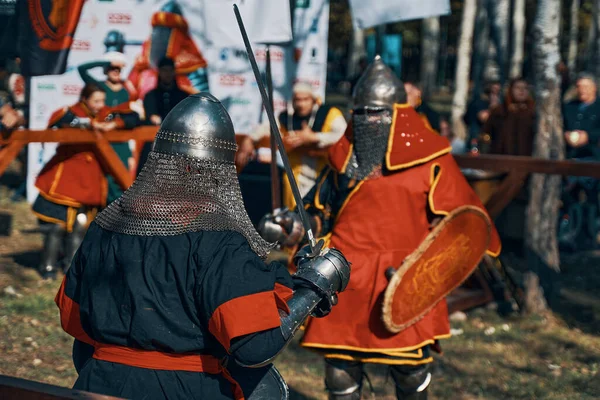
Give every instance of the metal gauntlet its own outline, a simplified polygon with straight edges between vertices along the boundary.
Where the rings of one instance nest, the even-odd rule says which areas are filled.
[[[326,316],[337,302],[337,293],[342,292],[347,287],[350,276],[350,264],[338,249],[326,249],[318,256],[314,258],[307,257],[311,249],[307,246],[295,256],[294,260],[298,268],[297,273],[293,275],[294,287],[295,291],[293,297],[287,303],[291,313],[287,316],[282,311],[281,327],[283,336],[287,340],[292,337],[295,332],[309,315],[320,317]]]
[[[305,232],[304,228],[298,214],[295,213],[286,208],[282,209],[278,209],[272,214],[270,213],[264,216],[259,223],[258,230],[261,236],[267,241],[273,243],[277,242],[286,247],[290,247],[299,243],[304,236]]]

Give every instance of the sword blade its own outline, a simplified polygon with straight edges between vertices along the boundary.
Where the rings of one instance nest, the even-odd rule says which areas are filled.
[[[271,176],[272,208],[273,212],[281,207],[281,195],[279,171],[277,164],[277,147],[276,140],[271,130],[270,140],[271,158],[270,170]],[[271,67],[270,46],[267,44],[266,55],[266,78],[269,95],[270,105],[273,110],[274,106],[273,88]]]
[[[238,7],[234,4],[234,11],[246,49],[263,102],[270,124],[271,134],[276,140],[283,163],[286,174],[288,178],[297,207],[298,213],[304,227],[313,256],[316,256],[320,251],[313,233],[306,210],[304,209],[302,199],[294,176],[291,167],[274,115],[274,113],[264,86],[252,48]]]

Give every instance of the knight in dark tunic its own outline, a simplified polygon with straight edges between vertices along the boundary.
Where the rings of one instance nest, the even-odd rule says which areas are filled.
[[[236,144],[232,121],[221,103],[209,94],[200,93],[186,98],[168,114],[155,138],[154,146],[143,169],[131,187],[97,216],[80,247],[56,297],[63,329],[75,338],[73,360],[79,375],[74,388],[102,394],[135,399],[224,399],[287,398],[287,388],[271,363],[309,314],[318,317],[327,315],[349,280],[349,265],[339,251],[325,248],[319,255],[296,257],[298,272],[291,277],[283,265],[264,261],[273,245],[263,240],[254,229],[244,209],[234,162]]]

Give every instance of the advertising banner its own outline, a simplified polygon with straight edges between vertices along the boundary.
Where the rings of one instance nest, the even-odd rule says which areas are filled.
[[[379,0],[375,1],[355,0],[350,0],[350,4],[353,22],[355,29],[364,29],[388,23],[419,19],[450,14],[450,0]]]
[[[75,104],[84,83],[82,75],[97,81],[105,81],[102,64],[118,53],[125,64],[121,76],[130,93],[131,107],[143,115],[142,99],[157,83],[157,62],[163,55],[174,59],[178,86],[191,93],[206,90],[221,100],[230,114],[237,134],[253,134],[266,119],[262,107],[262,102],[233,13],[232,0],[86,0],[83,5],[63,74],[34,77],[31,81],[30,129],[45,129],[52,113],[58,109]],[[264,75],[267,43],[270,48],[275,110],[277,114],[288,107],[291,96],[292,85],[295,80],[303,80],[311,83],[320,97],[324,99],[327,68],[327,45],[329,10],[329,0],[298,0],[295,7],[293,35],[288,1],[272,0],[246,0],[238,3],[251,39],[259,66]],[[31,203],[38,195],[33,184],[42,166],[53,156],[56,144],[29,144],[28,197]]]

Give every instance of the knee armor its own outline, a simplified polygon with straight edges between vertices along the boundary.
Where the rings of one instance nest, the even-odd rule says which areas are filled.
[[[329,400],[360,400],[361,394],[363,375],[363,363],[332,359],[325,359],[325,382],[326,388],[329,393]]]
[[[425,364],[423,365],[414,366],[408,365],[391,366],[391,374],[394,380],[396,387],[397,398],[404,400],[427,400],[427,389],[431,381],[430,364]]]

